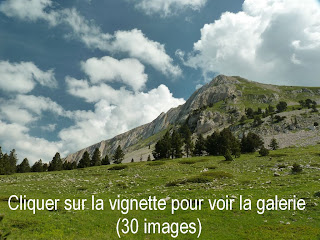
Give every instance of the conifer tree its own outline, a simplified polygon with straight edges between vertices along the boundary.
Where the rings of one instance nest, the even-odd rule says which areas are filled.
[[[118,145],[118,146],[113,157],[113,160],[115,164],[120,164],[123,160],[125,155],[123,151],[122,150],[120,145]]]
[[[279,148],[279,146],[277,140],[274,138],[272,138],[269,146],[272,150],[275,150]]]
[[[31,170],[33,172],[43,172],[43,164],[41,159],[37,161],[32,165]]]
[[[106,155],[102,160],[102,165],[110,165],[110,161],[108,155]]]
[[[50,163],[49,162],[49,166],[48,171],[59,171],[63,170],[63,163],[59,152],[57,152]]]
[[[17,156],[15,152],[15,149],[14,149],[10,152],[7,165],[7,173],[5,174],[12,174],[16,172]]]
[[[86,151],[85,151],[77,166],[79,168],[85,168],[90,166],[90,157],[88,152]]]
[[[186,128],[185,132],[184,141],[184,146],[185,152],[187,157],[189,157],[193,151],[194,145],[192,141],[192,134],[189,128]]]
[[[195,145],[194,149],[193,154],[197,156],[202,156],[204,154],[205,150],[205,141],[202,134],[200,134],[197,139]]]
[[[182,145],[183,145],[180,134],[176,131],[175,130],[172,132],[171,139],[171,147],[170,151],[172,160],[174,158],[181,158],[183,154],[182,153]]]
[[[170,156],[170,154],[171,144],[169,131],[167,131],[163,137],[156,143],[155,148],[155,149],[152,154],[156,160],[169,158]]]
[[[261,138],[261,137],[254,133],[250,132],[249,132],[247,136],[244,135],[241,141],[241,150],[243,153],[254,152],[258,149],[263,146],[263,142]]]
[[[91,166],[100,166],[101,164],[101,154],[99,148],[95,148],[95,150],[92,157],[91,162]]]
[[[17,172],[19,173],[23,173],[30,172],[31,170],[31,168],[29,162],[27,158],[26,158],[18,165],[17,166]]]

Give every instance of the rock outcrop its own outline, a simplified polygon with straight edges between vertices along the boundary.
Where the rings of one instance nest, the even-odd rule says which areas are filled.
[[[111,139],[102,141],[72,154],[68,155],[65,159],[68,161],[79,161],[86,150],[92,155],[95,148],[99,148],[102,156],[114,154],[113,153],[119,144],[124,149],[127,154],[127,162],[131,160],[132,155],[131,153],[135,152],[135,160],[143,158],[146,159],[146,155],[151,154],[152,150],[150,147],[157,139],[155,138],[141,145],[138,144],[172,126],[181,124],[187,122],[195,134],[209,134],[216,130],[220,130],[238,121],[243,114],[247,103],[256,106],[260,104],[273,104],[285,98],[289,104],[298,104],[297,100],[301,94],[315,98],[318,103],[320,102],[320,88],[306,88],[288,87],[257,83],[238,77],[228,77],[223,75],[219,75],[210,82],[194,92],[190,98],[186,102],[186,103],[175,108],[170,109],[167,113],[161,113],[156,119],[149,123],[133,129],[122,134],[118,135]],[[269,130],[261,129],[262,133],[268,135],[269,131],[275,133],[277,129]],[[235,131],[241,132],[241,129],[235,128]]]

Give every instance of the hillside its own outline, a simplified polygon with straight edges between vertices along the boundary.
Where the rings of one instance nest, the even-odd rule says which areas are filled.
[[[0,209],[5,218],[0,226],[0,230],[11,233],[8,239],[117,239],[116,228],[118,218],[135,218],[139,221],[141,228],[137,235],[129,234],[123,239],[173,239],[167,234],[144,234],[142,229],[144,218],[149,221],[170,222],[195,221],[198,217],[204,226],[200,239],[319,239],[320,233],[320,218],[319,214],[320,194],[319,184],[320,174],[320,156],[319,145],[306,147],[281,149],[272,152],[266,157],[260,157],[258,153],[244,154],[235,161],[226,162],[223,157],[196,157],[188,159],[181,159],[121,164],[127,168],[120,170],[112,170],[112,166],[103,166],[67,171],[35,173],[25,173],[6,176],[0,176]],[[257,208],[253,205],[252,211],[240,211],[237,204],[232,211],[211,211],[207,202],[203,205],[202,211],[179,211],[172,215],[169,208],[165,211],[130,211],[127,215],[123,215],[118,211],[111,211],[107,204],[103,211],[91,211],[91,195],[104,200],[115,199],[120,195],[124,198],[134,198],[141,199],[155,196],[159,199],[166,199],[169,205],[172,199],[206,199],[224,198],[228,196],[238,202],[241,195],[252,200],[274,198],[276,194],[281,198],[290,198],[294,196],[305,199],[307,206],[305,211],[267,211],[261,215],[257,214]],[[26,195],[28,199],[38,198],[42,199],[62,199],[57,211],[37,211],[35,215],[30,211],[10,211],[6,200],[13,194]],[[84,211],[68,210],[63,209],[63,201],[68,198],[77,199],[88,199],[88,206]],[[303,171],[299,174],[292,174],[292,165],[295,163],[301,164]],[[197,239],[192,235],[188,234],[184,235],[180,234],[178,239]]]
[[[152,153],[153,144],[171,127],[177,126],[186,122],[193,131],[195,136],[200,133],[206,135],[229,126],[235,132],[240,136],[247,131],[254,131],[262,136],[267,144],[273,136],[278,139],[280,143],[280,147],[285,147],[295,145],[308,145],[320,142],[319,129],[314,127],[314,123],[319,121],[319,114],[311,114],[309,110],[303,109],[299,110],[299,101],[310,98],[320,104],[320,87],[279,86],[259,83],[247,80],[240,77],[231,77],[220,75],[193,93],[186,103],[176,108],[171,109],[166,113],[162,113],[152,122],[136,128],[108,140],[104,140],[70,155],[66,157],[66,161],[78,161],[86,150],[91,154],[98,147],[103,156],[113,154],[118,144],[125,150],[126,154],[124,162],[129,162],[133,157],[135,161],[146,160],[148,155]],[[240,119],[245,113],[245,109],[250,107],[256,110],[260,108],[264,109],[270,105],[275,106],[279,101],[284,101],[288,103],[289,107],[287,111],[278,115],[286,116],[286,119],[277,124],[269,124],[270,117],[263,118],[263,124],[258,127],[252,128],[252,121],[248,121],[243,124],[239,124]],[[293,119],[299,122],[293,125]]]

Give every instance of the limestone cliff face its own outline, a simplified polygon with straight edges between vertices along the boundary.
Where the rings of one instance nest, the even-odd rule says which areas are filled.
[[[185,104],[169,110],[167,113],[162,113],[152,122],[141,126],[119,135],[118,135],[111,139],[105,140],[83,149],[66,157],[66,161],[79,161],[85,151],[88,151],[90,155],[93,154],[94,149],[98,147],[103,157],[107,154],[113,154],[118,145],[119,145],[125,150],[132,146],[141,140],[145,139],[169,127],[170,126],[186,120],[192,111],[200,108],[220,101],[233,96],[241,95],[241,92],[236,90],[235,84],[239,84],[238,80],[232,77],[227,77],[223,75],[219,75],[211,82],[199,89],[189,98]]]
[[[309,97],[320,103],[320,88],[291,87],[270,85],[253,82],[237,77],[228,77],[223,75],[219,75],[210,82],[193,93],[186,103],[175,108],[170,109],[167,113],[161,113],[156,119],[149,123],[136,128],[122,134],[118,135],[111,139],[102,141],[93,145],[83,149],[66,157],[66,161],[79,161],[86,150],[92,155],[95,148],[99,148],[103,156],[113,154],[119,144],[126,153],[126,162],[130,161],[131,157],[135,157],[135,161],[139,160],[143,155],[145,161],[147,155],[151,155],[152,149],[148,145],[154,144],[157,139],[153,137],[151,141],[149,138],[171,126],[187,122],[189,126],[195,134],[209,134],[216,130],[220,130],[231,125],[239,120],[244,113],[245,108],[249,106],[255,109],[259,106],[264,108],[270,104],[274,106],[279,101],[284,100],[293,105],[298,105],[298,99],[304,99]],[[242,131],[242,129],[235,129],[235,131]]]

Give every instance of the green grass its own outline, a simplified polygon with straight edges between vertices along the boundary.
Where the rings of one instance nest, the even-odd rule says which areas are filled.
[[[116,235],[116,223],[119,217],[137,218],[142,229],[143,220],[165,222],[193,222],[200,218],[203,227],[200,239],[320,239],[320,217],[319,213],[320,199],[320,172],[318,168],[320,164],[320,145],[307,147],[293,148],[271,151],[270,156],[260,158],[258,153],[243,155],[231,162],[226,163],[223,157],[199,157],[183,159],[122,164],[117,166],[129,166],[124,169],[116,171],[109,171],[113,166],[92,167],[78,170],[44,173],[35,173],[17,174],[9,176],[0,176],[0,215],[4,214],[4,218],[0,225],[0,230],[11,231],[9,239],[118,239]],[[201,211],[185,211],[179,210],[172,216],[169,206],[165,211],[133,211],[124,216],[118,211],[111,211],[106,203],[104,211],[94,211],[90,210],[91,202],[91,195],[104,200],[115,199],[119,194],[121,198],[135,198],[140,199],[155,196],[159,199],[169,197],[173,199],[206,199]],[[252,199],[253,204],[259,198],[268,199],[277,195],[282,198],[290,198],[295,195],[306,200],[307,206],[306,211],[271,211],[259,216],[254,205],[252,211],[240,211],[237,205],[230,211],[211,211],[207,199],[226,198],[226,195],[231,196],[238,202],[240,195]],[[27,199],[37,198],[42,199],[60,199],[61,204],[66,199],[88,199],[88,209],[81,211],[68,211],[63,208],[63,204],[59,206],[57,211],[39,211],[34,215],[29,211],[10,211],[7,204],[8,199],[12,194],[25,195]],[[123,237],[123,239],[172,239],[167,235],[145,235],[140,229],[139,234]],[[310,168],[303,167],[302,173],[293,175],[290,168],[294,162]],[[195,239],[195,236],[179,234],[179,239]],[[280,176],[274,177],[274,172],[278,172]]]

